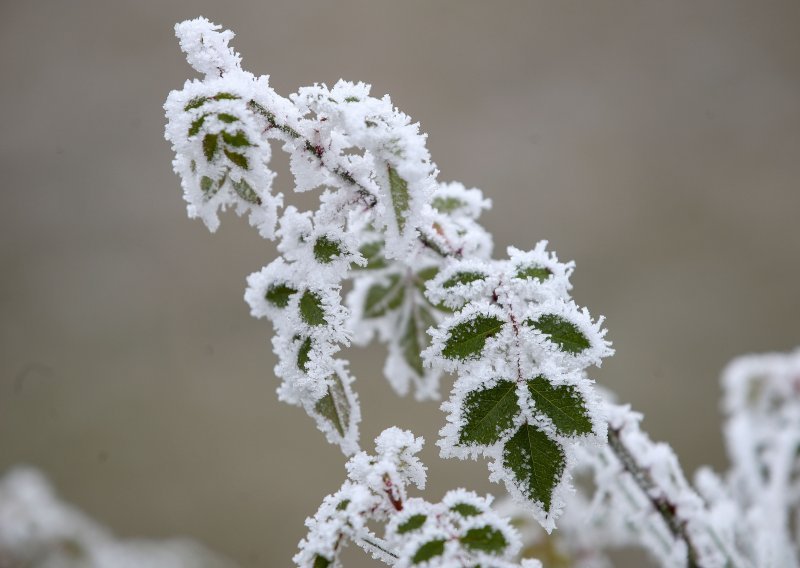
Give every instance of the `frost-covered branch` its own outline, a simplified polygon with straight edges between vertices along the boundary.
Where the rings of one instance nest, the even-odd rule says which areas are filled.
[[[642,543],[666,566],[798,566],[800,407],[797,365],[780,360],[734,365],[726,380],[727,437],[734,466],[728,477],[702,470],[693,489],[669,446],[653,442],[639,427],[641,415],[603,401],[588,371],[613,353],[601,318],[594,319],[570,297],[573,263],[561,263],[544,240],[527,252],[509,246],[505,259],[492,258],[492,237],[478,222],[491,203],[479,190],[439,181],[418,125],[384,98],[371,97],[369,85],[339,81],[331,88],[317,83],[285,98],[270,88],[268,77],[257,77],[241,68],[241,57],[228,45],[234,34],[200,18],[176,25],[176,32],[189,63],[202,75],[168,96],[166,138],[171,142],[190,217],[199,217],[214,232],[222,210],[245,214],[263,237],[277,242],[278,257],[248,277],[245,295],[253,316],[272,320],[279,399],[303,408],[329,440],[348,456],[349,481],[324,501],[295,560],[302,566],[325,567],[336,563],[341,546],[351,540],[387,564],[468,565],[487,542],[504,544],[481,561],[481,566],[504,566],[515,547],[513,534],[487,509],[488,502],[458,489],[436,505],[406,495],[406,484],[424,482],[424,471],[412,455],[421,442],[405,432],[385,430],[375,457],[359,451],[361,408],[342,348],[378,339],[388,347],[384,373],[398,395],[413,393],[418,400],[440,399],[440,378],[445,372],[457,375],[448,399],[441,405],[447,416],[438,443],[443,458],[489,458],[490,479],[504,483],[509,493],[550,533],[558,524],[573,543],[566,548],[602,565],[602,541],[618,544]],[[319,207],[308,212],[284,204],[284,195],[273,192],[270,161],[273,144],[289,154],[294,192],[320,190]],[[572,476],[590,470],[597,486],[593,499],[576,497]],[[576,518],[595,518],[592,530],[583,533],[574,527]],[[369,520],[386,523],[386,534],[379,538],[366,525]],[[755,377],[748,365],[764,369],[769,379]]]

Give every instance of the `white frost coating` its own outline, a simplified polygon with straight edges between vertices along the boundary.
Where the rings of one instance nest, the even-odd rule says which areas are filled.
[[[337,492],[326,497],[316,514],[305,522],[309,532],[299,544],[300,551],[294,557],[295,564],[301,568],[340,567],[340,551],[351,540],[385,563],[400,568],[418,567],[425,568],[470,568],[478,565],[489,568],[535,568],[540,565],[532,559],[520,564],[512,562],[522,546],[519,535],[509,522],[490,508],[492,499],[462,489],[450,490],[438,504],[407,495],[409,483],[423,489],[425,481],[425,468],[415,455],[422,449],[423,440],[397,428],[389,428],[376,439],[375,455],[359,452],[347,462],[348,479]],[[369,524],[383,523],[385,532],[383,539],[370,531]]]
[[[150,568],[234,568],[234,563],[214,554],[189,539],[172,539],[163,541],[133,540],[118,540],[107,530],[73,507],[60,501],[47,481],[38,471],[27,468],[15,468],[0,478],[0,565],[13,567],[46,568],[139,568],[143,566]]]
[[[211,23],[207,18],[200,17],[193,20],[189,20],[176,24],[175,29],[176,36],[178,37],[181,49],[186,54],[188,63],[196,70],[206,75],[220,75],[240,69],[241,57],[228,44],[236,35],[230,30],[219,31],[222,26]]]
[[[473,258],[452,261],[427,283],[426,296],[434,304],[441,303],[457,311],[430,332],[432,344],[422,353],[428,366],[459,373],[449,399],[441,406],[447,415],[447,424],[440,432],[441,457],[476,458],[481,455],[489,459],[490,479],[504,483],[510,494],[532,507],[536,518],[548,532],[552,530],[570,491],[570,470],[577,461],[578,448],[599,445],[606,437],[606,424],[602,405],[585,370],[613,353],[602,329],[602,318],[594,323],[585,309],[579,309],[569,298],[572,263],[560,263],[542,241],[530,252],[509,248],[509,260],[485,260]],[[515,436],[528,426],[547,436],[561,457],[561,468],[555,468],[555,477],[545,502],[533,494],[541,489],[538,484],[534,489],[523,483],[522,473],[506,465],[506,455]],[[491,388],[503,388],[502,402],[493,402],[507,414],[493,432],[481,427],[480,439],[471,438],[474,419],[479,425],[484,418],[470,418],[484,396],[492,401]],[[547,407],[539,408],[532,395],[532,387]],[[517,384],[513,395],[504,385]],[[512,406],[500,406],[512,396]],[[533,472],[534,483],[544,483]],[[568,415],[557,404],[566,404]],[[535,383],[534,379],[545,382],[546,386]]]

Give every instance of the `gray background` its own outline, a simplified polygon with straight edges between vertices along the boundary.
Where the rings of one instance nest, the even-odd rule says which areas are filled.
[[[302,521],[344,478],[343,460],[299,410],[276,402],[268,323],[252,320],[243,301],[244,277],[274,258],[274,248],[232,215],[215,236],[186,218],[163,129],[162,103],[168,91],[193,75],[172,37],[174,21],[202,14],[233,29],[247,69],[272,75],[272,83],[283,95],[314,81],[364,80],[422,123],[443,178],[483,188],[496,205],[484,220],[495,235],[498,255],[510,244],[525,248],[546,237],[562,259],[576,260],[575,299],[604,316],[617,352],[594,376],[647,415],[645,425],[654,437],[672,443],[690,472],[702,463],[725,466],[718,412],[718,372],[731,357],[744,352],[790,349],[798,343],[800,118],[800,2],[473,2],[459,1],[201,2],[21,1],[0,3],[0,184],[0,470],[20,461],[42,467],[69,499],[125,536],[191,535],[249,566],[286,566],[303,531]],[[487,482],[484,463],[441,461],[432,447],[443,418],[436,405],[395,398],[381,375],[381,349],[352,353],[364,410],[364,446],[383,428],[394,423],[426,436],[432,500],[454,485],[501,493]],[[280,176],[277,188],[290,192],[290,177]],[[285,175],[287,161],[279,154],[275,164]]]

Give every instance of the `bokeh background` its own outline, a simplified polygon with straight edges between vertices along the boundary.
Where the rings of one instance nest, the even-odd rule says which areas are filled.
[[[163,99],[193,74],[177,47],[171,26],[180,19],[204,15],[233,29],[247,69],[272,76],[271,83],[284,95],[307,83],[366,80],[421,123],[442,178],[482,188],[496,206],[483,220],[496,236],[496,252],[548,239],[561,258],[576,260],[575,299],[604,316],[617,352],[594,376],[646,414],[646,429],[675,447],[689,472],[704,462],[721,469],[726,461],[719,429],[718,372],[737,353],[790,349],[800,342],[800,230],[800,2],[421,1],[275,2],[2,0],[0,7],[0,470],[24,462],[44,469],[65,497],[125,536],[191,535],[249,567],[287,566],[303,531],[303,520],[344,478],[343,460],[299,410],[276,402],[269,324],[251,319],[242,298],[245,276],[274,258],[274,247],[231,214],[215,236],[187,218],[163,133]],[[381,375],[382,349],[355,350],[353,368],[364,409],[364,446],[387,425],[398,424],[426,437],[432,500],[454,485],[502,493],[487,482],[485,463],[440,461],[432,443],[444,418],[435,404],[396,398]],[[285,158],[278,155],[278,190],[292,191]],[[373,564],[349,553],[354,568]]]

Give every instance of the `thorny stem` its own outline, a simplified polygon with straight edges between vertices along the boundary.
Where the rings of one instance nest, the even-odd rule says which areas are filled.
[[[609,425],[608,432],[608,440],[609,446],[619,460],[624,469],[629,473],[637,485],[642,491],[665,522],[674,537],[682,540],[686,543],[688,556],[687,568],[701,568],[698,562],[699,554],[686,528],[686,523],[677,517],[677,505],[668,500],[662,493],[647,469],[640,466],[632,454],[625,445],[620,436],[620,430],[613,428]]]
[[[392,550],[388,543],[370,532],[365,532],[358,535],[355,542],[365,550],[371,553],[377,553],[381,560],[390,565],[393,565],[395,561],[399,558],[398,554]]]

